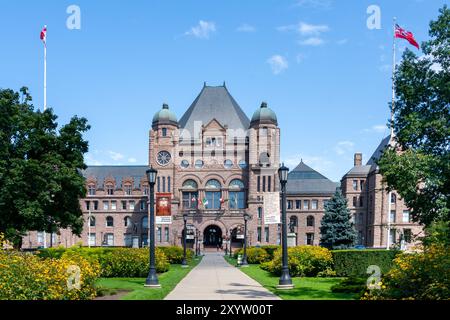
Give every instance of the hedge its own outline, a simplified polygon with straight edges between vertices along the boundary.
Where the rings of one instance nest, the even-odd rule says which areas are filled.
[[[270,258],[266,251],[262,248],[254,247],[250,247],[246,249],[247,258],[247,262],[250,264],[259,264],[270,260]],[[242,248],[237,250],[234,252],[234,256],[236,259],[239,255],[243,255],[243,250]]]
[[[101,277],[143,277],[148,274],[149,266],[149,252],[148,248],[89,248],[76,246],[69,248],[51,248],[39,250],[38,256],[47,259],[59,259],[68,253],[75,253],[93,262],[98,262],[101,267]],[[163,251],[158,246],[155,251],[156,270],[159,274],[169,270],[170,264]]]
[[[373,249],[357,250],[354,249],[350,250],[331,250],[334,263],[334,269],[336,272],[337,276],[344,277],[368,277],[367,268],[371,265],[375,265],[379,267],[382,274],[387,273],[393,265],[393,260],[399,252],[398,250],[379,250]]]
[[[184,251],[182,247],[174,246],[161,246],[157,248],[162,251],[166,256],[170,264],[181,264],[183,259],[184,253]],[[186,257],[187,261],[191,260],[194,254],[193,250],[189,249],[186,249]]]
[[[333,263],[331,252],[327,249],[322,247],[302,245],[304,246],[288,247],[288,264],[291,276],[295,277],[300,276],[314,277],[328,275],[326,274],[334,275],[331,268]],[[268,271],[276,275],[281,275],[282,255],[282,249],[275,250],[274,259],[268,262],[261,263],[260,267],[264,270]]]

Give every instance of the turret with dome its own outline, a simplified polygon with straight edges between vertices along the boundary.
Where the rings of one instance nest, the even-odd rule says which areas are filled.
[[[253,115],[251,120],[250,127],[253,127],[254,125],[265,124],[272,124],[276,126],[278,125],[276,113],[273,110],[269,108],[266,102],[262,102],[260,108],[255,111]]]
[[[176,115],[171,110],[170,112],[168,104],[164,103],[162,107],[162,109],[155,113],[154,117],[153,118],[152,125],[153,129],[159,125],[173,125],[177,127],[178,127],[178,123]]]

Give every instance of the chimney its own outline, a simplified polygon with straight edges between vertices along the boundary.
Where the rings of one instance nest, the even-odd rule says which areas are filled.
[[[362,164],[362,153],[355,153],[354,156],[354,166],[361,166]]]

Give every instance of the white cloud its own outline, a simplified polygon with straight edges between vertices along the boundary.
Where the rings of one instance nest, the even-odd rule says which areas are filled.
[[[135,158],[131,157],[129,159],[128,157],[128,162],[131,163],[136,163],[137,161]]]
[[[379,71],[384,72],[391,72],[392,66],[391,64],[384,64],[378,67]]]
[[[309,7],[318,8],[327,9],[331,8],[332,4],[332,1],[330,0],[297,0],[296,6],[305,7]]]
[[[352,150],[354,146],[354,143],[350,141],[342,141],[338,142],[334,149],[335,151],[338,155],[342,155]]]
[[[305,40],[299,41],[299,44],[305,46],[319,46],[324,44],[325,43],[323,39],[316,37],[312,37]]]
[[[124,158],[124,155],[120,153],[112,151],[108,151],[108,153],[111,159],[115,161],[118,161]]]
[[[294,25],[288,25],[282,26],[275,28],[279,31],[283,32],[290,31],[294,31],[299,34],[303,36],[317,36],[324,32],[326,32],[330,30],[328,26],[326,25],[316,25],[310,24],[303,22],[299,22],[298,24]]]
[[[340,39],[342,40],[338,40],[336,43],[339,45],[343,45],[348,43],[348,39]]]
[[[363,132],[371,132],[382,133],[386,131],[388,129],[386,125],[380,124],[378,125],[373,125],[372,127],[364,129]]]
[[[257,29],[253,26],[245,23],[241,25],[235,30],[239,32],[244,32],[249,33],[257,31],[255,30]]]
[[[209,39],[210,34],[214,33],[216,31],[216,27],[214,22],[211,22],[200,20],[198,25],[191,28],[189,31],[185,32],[185,35],[193,36],[197,38],[204,39]]]
[[[103,165],[103,163],[92,157],[89,153],[85,155],[85,161],[87,165]]]
[[[324,32],[325,32],[329,31],[329,27],[326,25],[314,25],[301,22],[299,25],[298,32],[302,35],[307,36],[314,35],[316,36]]]
[[[271,67],[272,71],[274,74],[278,74],[282,72],[288,68],[288,63],[286,59],[283,56],[279,55],[274,55],[268,59],[267,62]]]

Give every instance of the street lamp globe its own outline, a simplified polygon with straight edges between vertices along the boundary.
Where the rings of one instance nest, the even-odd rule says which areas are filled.
[[[282,164],[282,166],[278,169],[279,179],[281,184],[285,184],[287,182],[288,178],[288,176],[289,168],[288,168]]]
[[[151,167],[147,170],[146,169],[146,173],[148,180],[148,182],[151,184],[155,184],[156,180],[157,172],[158,171]]]

